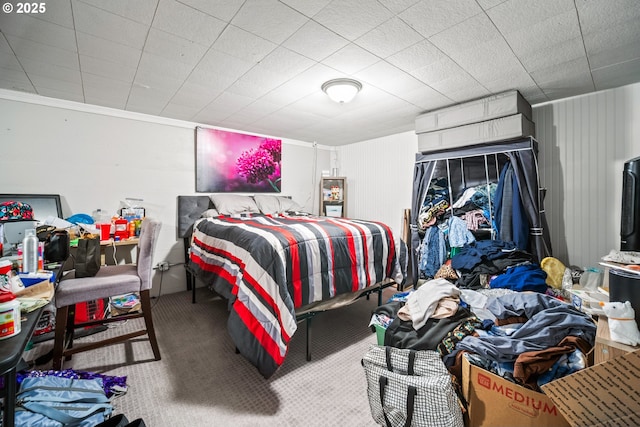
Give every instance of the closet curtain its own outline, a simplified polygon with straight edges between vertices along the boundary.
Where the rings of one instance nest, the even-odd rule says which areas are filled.
[[[537,141],[531,137],[512,141],[475,145],[466,147],[417,153],[414,168],[413,191],[411,213],[411,241],[412,273],[413,283],[417,282],[418,274],[416,250],[420,247],[421,238],[418,232],[418,216],[426,193],[437,168],[439,176],[457,177],[458,183],[477,182],[481,179],[496,183],[501,165],[506,162],[505,156],[512,164],[523,204],[530,226],[529,251],[538,262],[552,254],[549,231],[544,211],[544,189],[539,188],[537,157]],[[459,192],[463,188],[454,188]],[[460,178],[464,174],[469,176]],[[499,158],[505,159],[499,162]],[[445,175],[440,175],[444,171]]]

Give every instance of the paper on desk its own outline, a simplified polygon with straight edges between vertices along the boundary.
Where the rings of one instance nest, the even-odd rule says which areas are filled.
[[[56,228],[63,229],[69,228],[74,226],[74,224],[70,222],[63,219],[51,216],[49,216],[44,219],[43,224],[55,226]]]

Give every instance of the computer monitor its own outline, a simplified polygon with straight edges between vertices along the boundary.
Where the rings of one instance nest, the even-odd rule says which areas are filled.
[[[38,224],[44,222],[48,217],[63,218],[60,195],[36,194],[0,194],[0,203],[11,201],[17,201],[28,204],[33,208],[33,221],[9,221],[0,223],[2,225],[3,249],[3,255],[13,255],[17,250],[17,245],[22,242],[27,229],[34,229]]]

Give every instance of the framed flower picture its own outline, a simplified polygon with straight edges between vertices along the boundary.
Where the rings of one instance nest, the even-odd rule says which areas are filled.
[[[196,192],[247,192],[252,193],[281,192],[281,159],[282,147],[281,140],[214,129],[196,127]]]

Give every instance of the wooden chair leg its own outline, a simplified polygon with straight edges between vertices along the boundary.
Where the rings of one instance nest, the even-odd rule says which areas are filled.
[[[140,300],[144,319],[147,332],[152,349],[156,361],[161,359],[159,347],[157,341],[154,327],[152,317],[150,297],[150,290],[145,290],[140,292]]]
[[[57,308],[56,313],[56,320],[54,338],[53,361],[53,370],[61,370],[63,362],[63,354],[66,340],[67,322],[69,311],[69,306]]]

